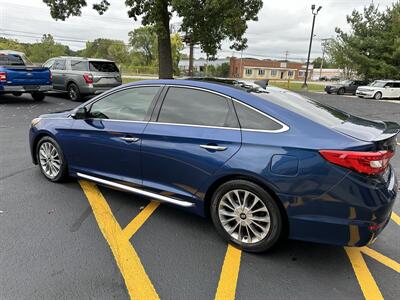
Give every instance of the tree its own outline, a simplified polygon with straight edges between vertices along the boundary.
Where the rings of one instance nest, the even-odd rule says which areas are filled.
[[[226,0],[222,1],[208,0],[125,0],[125,3],[128,8],[128,16],[136,21],[140,16],[143,25],[152,25],[157,35],[158,58],[159,64],[159,78],[172,78],[173,69],[170,34],[170,22],[171,12],[175,11],[183,21],[182,29],[186,30],[191,30],[201,45],[203,50],[210,55],[214,55],[221,45],[221,41],[226,38],[232,41],[235,49],[243,49],[247,41],[243,36],[247,28],[246,22],[249,20],[257,20],[257,14],[262,5],[262,0]],[[87,6],[86,0],[43,0],[50,8],[51,16],[55,19],[64,20],[70,16],[79,16],[83,7]],[[101,15],[105,12],[110,4],[107,0],[101,0],[101,2],[93,5],[93,9],[97,10]],[[191,5],[196,5],[191,9]]]
[[[326,59],[327,58],[322,59],[322,57],[318,57],[312,61],[313,67],[316,68],[320,68],[322,63],[323,68],[333,68],[336,66],[331,61]]]
[[[174,33],[176,34],[171,35],[171,47],[172,55],[173,67],[173,71],[175,75],[180,75],[179,64],[179,63],[181,59],[181,52],[184,48],[184,45],[178,33]]]
[[[136,30],[129,32],[129,42],[133,50],[141,53],[145,57],[146,61],[146,65],[150,65],[155,57],[155,53],[157,48],[157,36],[155,32],[154,27],[150,26],[145,26],[134,29]]]
[[[126,63],[129,59],[129,52],[126,46],[123,41],[107,39],[102,38],[98,38],[91,42],[86,42],[86,48],[80,54],[86,57],[101,58],[109,59],[114,61],[118,63]]]
[[[50,34],[43,34],[42,38],[40,43],[27,44],[25,47],[25,52],[29,59],[34,62],[40,63],[44,62],[50,58],[58,56],[69,55],[71,52],[68,46],[63,45],[55,42],[53,36]]]
[[[347,16],[347,21],[351,28],[348,32],[336,27],[337,38],[328,44],[327,51],[332,60],[339,66],[349,70],[353,70],[359,75],[367,79],[391,78],[400,79],[400,73],[400,3],[398,2],[383,11],[378,10],[378,7],[372,4],[367,7],[361,12],[354,10],[351,15]]]

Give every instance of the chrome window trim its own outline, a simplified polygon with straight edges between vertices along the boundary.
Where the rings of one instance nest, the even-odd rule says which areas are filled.
[[[139,123],[178,126],[192,127],[203,128],[209,128],[231,130],[241,130],[249,132],[279,133],[281,133],[289,130],[291,128],[289,126],[275,118],[241,101],[234,98],[221,93],[203,88],[190,86],[167,84],[168,85],[147,84],[143,84],[145,85],[131,86],[127,87],[117,91],[105,95],[99,99],[98,99],[88,104],[90,105],[105,98],[106,96],[110,96],[116,92],[132,88],[143,87],[163,87],[161,86],[172,87],[185,88],[199,90],[207,92],[218,95],[236,102],[245,106],[261,114],[282,126],[282,128],[275,130],[270,130],[252,129],[237,127],[239,128],[231,127],[212,126],[206,125],[188,124],[174,123],[170,123],[154,121],[139,121],[129,120],[109,119],[91,118],[86,120],[94,120],[116,122]]]
[[[96,177],[81,173],[77,172],[77,176],[97,183],[112,187],[129,192],[142,195],[148,197],[156,199],[160,201],[184,207],[192,207],[196,204],[190,202],[169,197],[155,193],[136,188],[130,186],[115,182]]]

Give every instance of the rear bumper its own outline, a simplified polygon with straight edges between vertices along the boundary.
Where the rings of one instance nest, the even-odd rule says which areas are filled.
[[[123,83],[119,83],[115,84],[106,86],[96,86],[92,84],[90,84],[83,86],[79,87],[82,94],[91,94],[91,95],[95,94],[99,94],[109,90],[113,88],[121,85]]]
[[[310,199],[304,200],[299,204],[299,199],[294,199],[294,203],[289,205],[287,209],[290,227],[290,238],[295,239],[345,246],[364,246],[373,243],[385,227],[390,220],[392,210],[397,194],[398,185],[396,176],[392,168],[387,180],[384,184],[381,180],[371,180],[351,175],[347,175],[343,180],[326,193],[317,199]]]
[[[25,86],[17,85],[13,86],[9,86],[5,85],[5,86],[0,87],[0,91],[5,93],[20,92],[24,93],[35,92],[46,92],[51,90],[52,89],[52,85],[36,85],[28,86],[30,85]]]
[[[365,98],[373,98],[374,94],[374,92],[369,92],[357,91],[356,94],[357,96]]]

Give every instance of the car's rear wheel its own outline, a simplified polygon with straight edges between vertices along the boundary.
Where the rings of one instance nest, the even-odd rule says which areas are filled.
[[[34,100],[35,101],[39,102],[44,100],[45,98],[45,94],[42,92],[35,92],[31,93],[31,95]]]
[[[66,179],[68,175],[67,166],[62,150],[58,144],[52,137],[46,136],[41,139],[38,143],[36,149],[37,160],[41,171],[44,176],[49,180],[53,182],[60,182]]]
[[[262,252],[268,250],[277,243],[283,231],[283,222],[279,207],[269,193],[256,184],[245,180],[235,180],[224,183],[216,190],[212,198],[210,207],[212,220],[218,232],[228,241],[246,251],[253,252]]]
[[[382,98],[382,93],[381,92],[377,92],[376,94],[375,92],[374,99],[377,100],[381,100]]]
[[[338,95],[344,95],[345,91],[345,89],[344,88],[340,88],[337,92]]]
[[[74,83],[70,83],[67,89],[69,98],[73,101],[79,101],[81,98],[81,94],[78,86]]]

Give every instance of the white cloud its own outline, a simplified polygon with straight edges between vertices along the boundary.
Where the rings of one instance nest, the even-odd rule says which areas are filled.
[[[346,17],[354,9],[361,9],[372,0],[269,0],[264,2],[264,6],[259,14],[259,22],[250,22],[246,35],[248,39],[248,48],[244,54],[249,56],[272,57],[281,58],[285,56],[285,51],[289,51],[289,58],[305,58],[307,54],[312,20],[311,4],[322,5],[322,9],[317,16],[315,28],[315,37],[312,50],[312,58],[321,54],[320,39],[333,37],[335,27],[347,28]],[[1,0],[2,4],[0,11],[0,34],[4,36],[13,37],[26,42],[40,40],[40,36],[45,33],[50,33],[62,42],[69,45],[73,49],[79,49],[84,47],[84,41],[91,40],[99,37],[116,39],[128,41],[128,32],[137,27],[141,26],[140,20],[136,22],[127,16],[127,10],[123,0],[111,1],[111,7],[102,17],[90,8],[94,0],[88,1],[89,5],[83,11],[81,17],[72,17],[66,21],[55,21],[51,18],[48,7],[40,0],[25,1],[21,0]],[[227,56],[232,54],[228,43],[224,43],[218,56]],[[373,0],[383,8],[391,4],[393,0]],[[202,56],[198,49],[195,55]],[[175,17],[173,22],[178,21]]]

